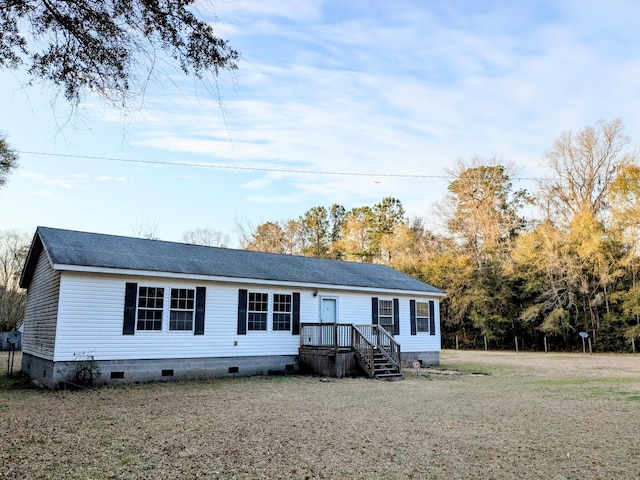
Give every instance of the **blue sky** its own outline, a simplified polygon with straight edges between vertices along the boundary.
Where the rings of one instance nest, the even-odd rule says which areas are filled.
[[[622,118],[635,145],[640,141],[640,28],[640,3],[636,1],[449,1],[227,0],[210,3],[220,22],[216,28],[243,55],[238,72],[221,75],[215,88],[172,74],[154,79],[146,90],[144,108],[123,115],[89,98],[77,114],[70,116],[67,104],[46,86],[22,87],[23,73],[0,71],[0,129],[21,154],[21,165],[0,193],[0,228],[31,230],[41,225],[131,236],[140,224],[153,225],[161,239],[180,240],[184,231],[206,227],[233,234],[236,221],[254,223],[296,217],[313,206],[341,203],[348,208],[376,203],[386,196],[399,197],[408,213],[431,221],[432,204],[443,199],[448,183],[445,170],[458,160],[497,155],[517,166],[519,178],[537,178],[549,175],[542,165],[544,153],[563,130],[579,130],[602,119]],[[517,188],[535,188],[534,182],[525,179],[514,182]],[[202,165],[164,165],[139,161]]]

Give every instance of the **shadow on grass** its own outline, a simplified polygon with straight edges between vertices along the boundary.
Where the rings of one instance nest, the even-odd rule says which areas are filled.
[[[36,389],[37,387],[28,376],[22,373],[21,368],[22,353],[20,351],[16,351],[13,357],[6,351],[0,351],[0,390],[13,390]],[[11,364],[11,360],[13,360],[13,365]]]
[[[0,375],[0,390],[17,390],[36,389],[38,388],[33,382],[30,378],[21,372],[10,374],[4,373]]]
[[[493,370],[484,365],[468,364],[462,364],[444,363],[439,365],[431,366],[428,368],[444,373],[448,372],[452,372],[456,374],[479,375],[491,375],[493,372]]]

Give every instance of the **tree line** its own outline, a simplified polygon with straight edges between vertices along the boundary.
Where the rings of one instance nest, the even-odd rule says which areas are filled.
[[[515,336],[521,348],[542,349],[544,342],[554,349],[570,350],[581,348],[580,331],[590,334],[595,351],[630,351],[640,334],[640,167],[621,119],[597,122],[577,132],[564,131],[543,156],[549,174],[538,181],[534,192],[515,188],[516,172],[500,158],[460,160],[447,171],[450,178],[445,198],[435,205],[428,217],[408,217],[399,199],[388,197],[373,205],[346,209],[343,205],[315,206],[294,219],[268,221],[256,226],[237,224],[241,249],[386,264],[446,291],[441,307],[443,346],[483,347],[485,342],[492,348],[513,348]],[[5,230],[0,237],[0,306],[0,331],[14,327],[25,302],[17,284],[30,237]],[[214,229],[201,228],[184,233],[183,242],[225,247],[230,236]],[[438,230],[426,227],[438,223]],[[138,236],[154,237],[144,232]]]
[[[441,307],[443,347],[456,344],[469,347],[513,348],[516,336],[521,348],[542,349],[545,342],[552,348],[566,350],[581,348],[580,332],[589,333],[596,351],[630,351],[640,333],[640,167],[621,119],[610,121],[600,121],[577,132],[563,132],[543,157],[549,176],[538,181],[534,192],[514,188],[514,166],[503,163],[500,158],[461,160],[446,172],[451,176],[446,197],[436,205],[429,218],[437,217],[441,228],[436,231],[425,226],[434,224],[421,217],[408,218],[399,199],[388,197],[373,205],[346,209],[341,205],[315,206],[296,218],[239,229],[242,249],[386,264],[444,290],[448,294]]]

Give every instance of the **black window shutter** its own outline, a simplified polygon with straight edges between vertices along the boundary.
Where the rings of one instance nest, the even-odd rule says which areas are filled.
[[[429,318],[430,324],[429,329],[430,331],[430,335],[434,335],[436,334],[435,329],[435,314],[434,301],[429,301]]]
[[[378,298],[376,297],[372,297],[372,324],[377,325],[378,323]]]
[[[292,335],[299,335],[300,327],[300,293],[294,291],[292,298]]]
[[[395,298],[393,300],[393,312],[394,318],[393,331],[393,335],[399,335],[400,333],[400,329],[399,308],[399,299]]]
[[[417,333],[416,316],[416,301],[414,300],[410,300],[410,325],[411,335],[416,335]]]
[[[206,287],[196,287],[195,324],[194,335],[203,335],[205,326],[205,314],[206,292]]]
[[[238,311],[237,335],[246,335],[247,325],[247,297],[248,297],[246,289],[239,289]]]
[[[135,335],[136,306],[137,294],[137,283],[126,283],[125,290],[125,303],[124,310],[123,331],[123,335]]]

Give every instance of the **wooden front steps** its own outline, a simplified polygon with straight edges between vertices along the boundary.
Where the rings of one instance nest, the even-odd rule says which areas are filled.
[[[374,351],[374,368],[373,377],[379,380],[392,381],[396,381],[405,379],[400,372],[400,369],[389,360],[377,347]]]

